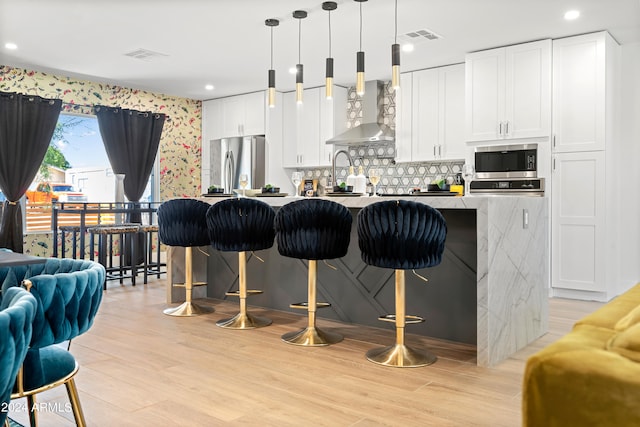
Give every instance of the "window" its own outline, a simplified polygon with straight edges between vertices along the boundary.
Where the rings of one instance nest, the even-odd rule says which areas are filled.
[[[41,167],[33,183],[25,196],[25,231],[51,231],[51,204],[54,199],[60,202],[75,202],[104,203],[115,202],[115,176],[109,162],[99,130],[98,122],[96,116],[61,113],[48,151]],[[159,196],[157,177],[158,163],[157,159],[141,201],[155,201]]]

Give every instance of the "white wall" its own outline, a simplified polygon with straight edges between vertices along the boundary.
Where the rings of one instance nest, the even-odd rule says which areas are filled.
[[[621,186],[621,217],[619,241],[621,252],[621,269],[620,276],[622,286],[627,288],[640,281],[640,218],[637,214],[640,210],[640,43],[622,45],[621,84],[622,89],[620,111],[621,132],[620,137],[624,144],[624,149],[620,164],[620,172],[621,182],[613,184]],[[622,292],[627,289],[618,289]]]

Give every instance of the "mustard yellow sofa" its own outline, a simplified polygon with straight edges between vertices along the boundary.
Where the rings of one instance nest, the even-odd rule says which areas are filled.
[[[523,427],[617,426],[640,426],[640,283],[591,314],[576,322],[571,332],[530,357],[527,361],[523,384]]]

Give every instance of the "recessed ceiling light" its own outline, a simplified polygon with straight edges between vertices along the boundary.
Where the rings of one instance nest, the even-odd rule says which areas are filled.
[[[205,85],[205,89],[208,90],[213,90],[214,88],[214,86],[210,84],[206,84],[208,85]]]
[[[14,43],[13,43],[10,42],[5,44],[5,48],[12,50],[13,50],[17,49],[17,45]]]
[[[296,67],[293,67],[289,68],[289,73],[292,74],[296,74],[297,72],[297,71]]]
[[[403,52],[410,52],[414,51],[414,45],[409,43],[405,43],[407,44],[403,44],[402,47]]]
[[[580,15],[580,12],[576,10],[571,10],[566,12],[565,11],[564,18],[566,20],[573,20],[577,19]]]

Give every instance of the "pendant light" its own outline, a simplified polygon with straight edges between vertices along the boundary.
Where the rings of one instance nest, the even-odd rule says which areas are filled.
[[[392,64],[392,87],[395,91],[400,88],[400,46],[397,42],[397,22],[398,18],[397,7],[397,0],[395,0],[394,21],[394,43],[391,48]]]
[[[360,22],[359,41],[360,39],[359,48],[360,49],[357,53],[357,67],[356,88],[356,92],[358,96],[363,96],[365,92],[365,79],[364,75],[365,67],[365,55],[363,50],[362,52],[362,3],[368,0],[353,0],[360,3],[360,10],[359,12]]]
[[[329,57],[326,58],[326,70],[325,89],[326,99],[330,100],[333,96],[333,59],[331,53],[331,11],[336,10],[337,8],[337,3],[333,1],[327,1],[322,4],[322,9],[328,11],[328,22],[329,44]]]
[[[275,107],[275,70],[273,66],[273,28],[279,25],[279,20],[275,19],[266,19],[264,24],[270,28],[270,68],[268,71],[268,105],[271,109]]]
[[[301,25],[302,19],[307,18],[307,12],[302,10],[297,10],[293,12],[293,17],[299,20],[299,35],[298,40],[299,44],[298,55],[298,64],[296,64],[296,102],[300,105],[303,101],[303,66],[301,62]]]

